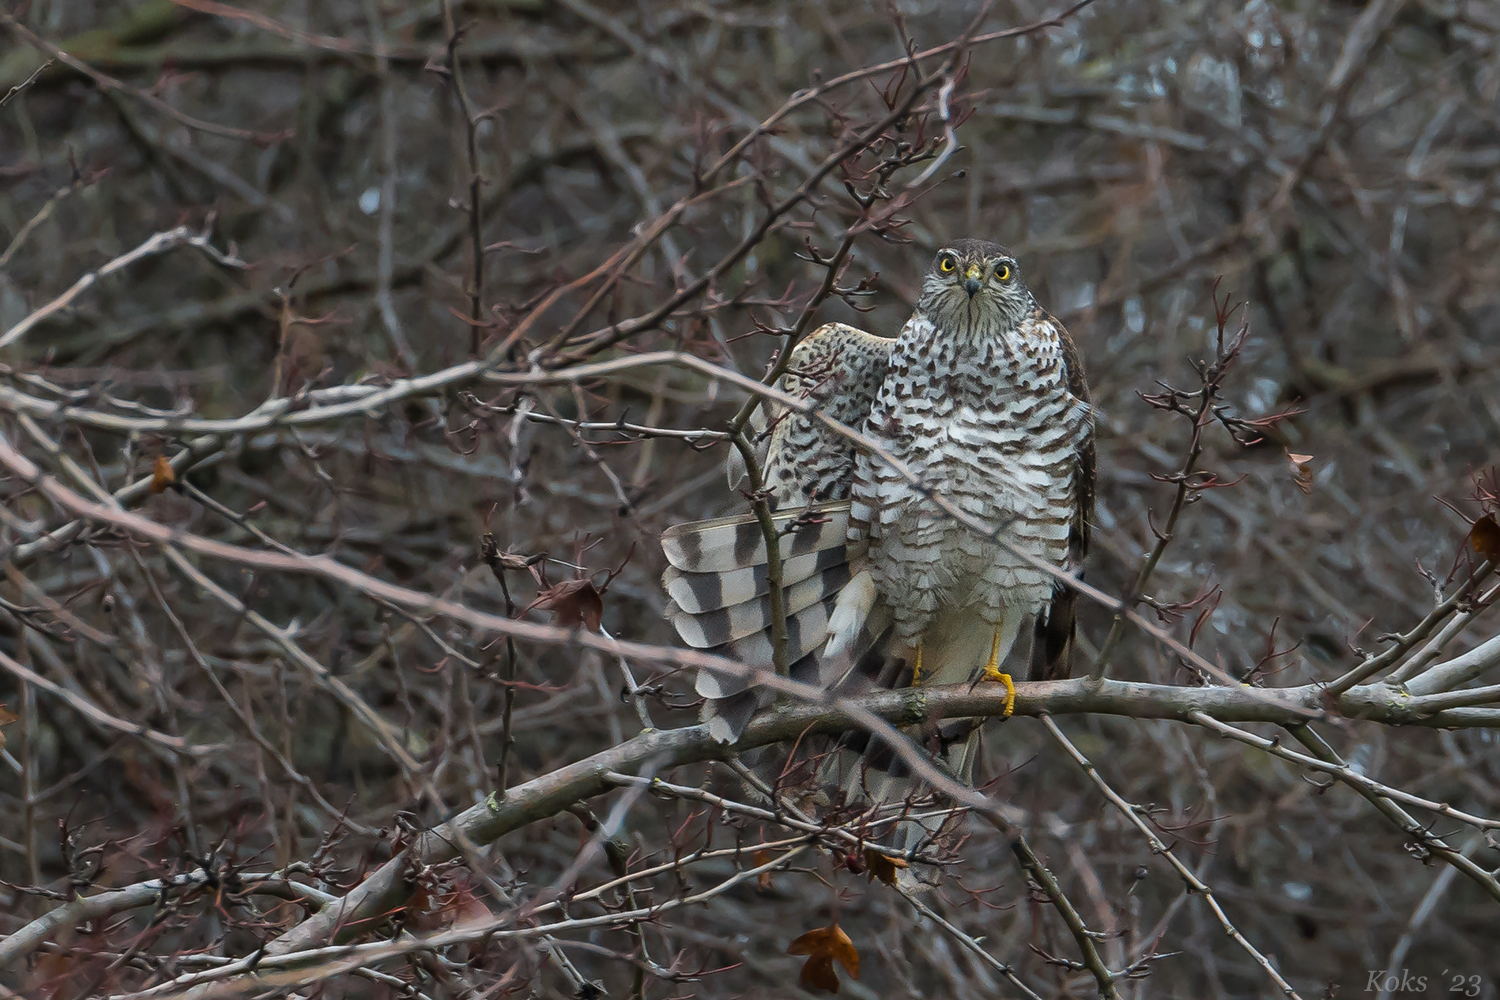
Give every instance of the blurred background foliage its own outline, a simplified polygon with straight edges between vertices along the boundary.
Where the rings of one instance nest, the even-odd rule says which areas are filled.
[[[1101,491],[1089,581],[1114,594],[1128,589],[1172,491],[1150,477],[1179,464],[1185,429],[1138,400],[1161,380],[1186,387],[1213,344],[1212,280],[1248,309],[1253,337],[1225,400],[1246,417],[1298,411],[1250,450],[1215,437],[1206,465],[1228,482],[1192,507],[1150,590],[1162,604],[1219,591],[1194,648],[1270,686],[1337,677],[1376,636],[1418,620],[1461,553],[1473,477],[1500,459],[1500,7],[1489,1],[1100,0],[1055,28],[974,48],[954,97],[961,147],[891,229],[858,235],[841,287],[818,315],[892,335],[910,312],[927,259],[949,237],[982,236],[1015,247],[1032,289],[1078,338],[1098,400]],[[439,4],[34,1],[9,7],[20,24],[126,86],[109,89],[54,61],[0,109],[0,247],[0,330],[156,231],[204,221],[250,265],[237,272],[184,248],[131,266],[5,351],[5,376],[38,375],[97,404],[237,417],[273,395],[436,370],[471,357],[467,134],[445,66],[448,35]],[[362,827],[330,849],[350,880],[389,855],[400,810],[422,827],[492,791],[501,693],[493,649],[439,622],[432,633],[317,579],[202,568],[274,623],[297,623],[299,642],[397,726],[445,799],[420,795],[342,707],[261,636],[159,561],[100,529],[34,563],[8,600],[50,595],[112,641],[6,626],[9,651],[121,717],[224,749],[198,760],[166,755],[38,697],[29,734],[30,806],[13,769],[0,785],[0,877],[55,884],[69,869],[58,821],[104,852],[103,884],[124,884],[213,851],[260,869],[309,857],[335,821],[266,760],[272,746]],[[954,3],[488,1],[456,4],[458,62],[473,109],[483,207],[483,340],[493,347],[541,297],[596,268],[643,224],[699,189],[700,170],[803,86],[956,38],[977,8]],[[745,509],[720,472],[726,448],[589,431],[593,456],[564,428],[513,416],[520,395],[479,384],[336,424],[244,435],[186,479],[281,543],[492,611],[506,604],[477,551],[485,529],[515,553],[550,555],[549,581],[625,566],[604,597],[610,635],[665,643],[657,535],[668,523]],[[1073,717],[1062,724],[1123,794],[1144,805],[1229,908],[1231,917],[1307,997],[1364,990],[1439,874],[1403,850],[1403,837],[1345,788],[1325,792],[1293,767],[1172,722]],[[1126,996],[1271,997],[1274,987],[1030,719],[990,727],[984,768],[1095,928],[1114,967],[1160,940],[1162,957]],[[790,939],[837,919],[865,957],[853,997],[1010,995],[988,972],[888,892],[827,858],[647,931],[659,962],[733,970],[650,995],[779,997],[797,994]],[[790,115],[715,180],[740,182],[693,205],[580,326],[586,333],[650,311],[722,259],[840,143],[882,115],[900,72],[845,85]],[[699,298],[599,357],[677,346],[758,378],[823,272],[806,261],[808,243],[829,254],[859,215],[837,171]],[[615,666],[592,652],[520,645],[513,780],[522,780],[635,734]],[[1069,953],[1066,935],[1020,880],[995,835],[976,826],[957,877],[932,904],[1051,996],[1091,995],[1092,981],[1039,956]],[[1325,727],[1335,748],[1374,777],[1483,814],[1500,802],[1495,734],[1383,728],[1351,722]],[[579,388],[528,392],[537,414],[720,430],[742,396],[683,370],[650,369]],[[1461,879],[1416,933],[1412,969],[1483,975],[1486,997],[1500,990],[1493,904]],[[488,857],[521,895],[565,871],[582,834],[568,816],[505,838]],[[180,445],[166,436],[125,437],[53,424],[52,432],[115,490]],[[632,808],[624,833],[643,860],[709,822],[684,804],[646,800]],[[244,545],[256,539],[192,495],[166,491],[144,504],[149,517]],[[207,908],[151,946],[161,956],[265,935]],[[481,989],[518,961],[537,996],[569,995],[569,984],[534,954],[493,949],[470,970]],[[1112,670],[1125,679],[1195,683],[1168,652],[1133,636]],[[230,696],[259,723],[259,744],[166,620],[150,588],[160,588]],[[45,57],[3,27],[0,94],[31,78]],[[665,673],[653,712],[666,727],[694,722],[690,679]],[[624,997],[630,966],[579,950],[576,965]],[[1029,23],[1061,8],[1020,0],[995,6],[986,29]],[[522,347],[544,344],[588,299],[567,292]],[[931,94],[903,127],[913,143],[941,132]],[[3,889],[5,931],[45,902]],[[16,981],[49,990],[87,974],[56,965]],[[1083,616],[1084,661],[1109,627],[1096,607]],[[13,497],[17,517],[61,523],[36,497]],[[218,135],[159,112],[141,94],[224,129]],[[702,886],[732,871],[725,860],[683,876]],[[326,995],[382,995],[383,986],[349,980]],[[513,572],[515,607],[534,599],[536,581]],[[737,784],[706,766],[676,780]],[[594,940],[628,952],[621,932]],[[438,640],[480,662],[467,669]]]

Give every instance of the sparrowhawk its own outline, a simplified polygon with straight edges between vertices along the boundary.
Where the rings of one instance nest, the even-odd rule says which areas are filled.
[[[946,514],[930,497],[936,493],[1033,558],[1064,571],[1078,567],[1088,546],[1094,491],[1093,423],[1089,391],[1075,346],[1062,324],[1037,304],[1012,253],[995,243],[965,238],[940,249],[928,268],[915,312],[894,340],[838,324],[824,325],[796,347],[778,387],[862,433],[921,479],[916,486],[885,460],[805,414],[771,403],[760,412],[764,482],[776,505],[791,678],[852,691],[863,685],[947,684],[982,677],[1007,684],[1009,714],[1015,689],[1001,665],[1024,660],[1016,639],[1030,634],[1029,675],[1033,680],[1068,676],[1071,666],[1075,593],[1051,576]],[[762,529],[753,514],[674,526],[663,533],[670,618],[686,643],[768,669],[773,663],[767,561]],[[730,742],[771,698],[750,681],[702,672],[696,684],[713,737]],[[949,725],[950,765],[967,777],[976,728]],[[891,778],[902,770],[886,748],[870,746],[864,758]],[[860,777],[855,783],[879,799],[898,789]]]

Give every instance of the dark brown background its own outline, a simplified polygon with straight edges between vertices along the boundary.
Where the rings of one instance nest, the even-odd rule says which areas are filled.
[[[1225,398],[1247,417],[1297,407],[1278,440],[1244,451],[1211,433],[1207,467],[1239,483],[1192,506],[1149,591],[1163,603],[1224,590],[1195,647],[1238,674],[1275,648],[1268,685],[1336,677],[1378,633],[1411,625],[1432,603],[1418,566],[1446,577],[1463,543],[1472,475],[1499,461],[1500,7],[1478,0],[1354,3],[1100,1],[1055,29],[976,47],[953,107],[967,114],[941,184],[898,213],[908,225],[856,238],[843,286],[871,279],[862,315],[834,296],[817,315],[892,334],[908,314],[928,257],[947,237],[982,236],[1016,248],[1032,288],[1078,338],[1099,400],[1100,499],[1089,580],[1113,594],[1128,587],[1172,491],[1149,477],[1178,464],[1185,427],[1139,400],[1160,379],[1185,387],[1212,346],[1211,282],[1249,304],[1253,337]],[[55,65],[0,111],[0,249],[63,187],[72,189],[0,267],[0,329],[156,231],[216,214],[214,245],[234,244],[249,270],[223,269],[188,247],[133,265],[7,350],[6,363],[92,395],[233,418],[280,392],[440,369],[470,356],[465,126],[443,72],[445,29],[438,4],[260,3],[269,25],[171,6],[39,1],[9,8],[33,32],[193,117],[260,134],[261,142],[206,133]],[[202,563],[204,570],[277,624],[299,622],[301,644],[407,734],[445,801],[417,796],[347,713],[262,637],[145,551],[104,532],[26,568],[38,588],[113,640],[43,635],[29,662],[120,717],[225,749],[196,762],[165,755],[37,694],[30,733],[13,724],[0,789],[0,878],[63,886],[58,820],[104,854],[103,885],[125,885],[216,850],[255,871],[310,857],[333,820],[281,773],[189,655],[150,591],[144,567],[261,735],[362,825],[394,830],[397,809],[423,827],[491,791],[500,693],[490,669],[467,671],[399,618],[326,583]],[[485,209],[484,334],[493,345],[538,296],[586,273],[694,187],[694,172],[811,81],[902,56],[899,22],[920,49],[956,38],[975,11],[954,3],[551,3],[513,0],[459,6],[461,68],[474,109]],[[594,572],[627,564],[606,595],[604,625],[615,636],[665,643],[657,532],[676,521],[744,509],[718,472],[726,450],[589,435],[615,483],[560,428],[480,411],[451,392],[357,420],[245,436],[190,481],[285,544],[493,611],[504,605],[477,548],[487,524],[503,547],[581,562]],[[1364,801],[1263,755],[1176,723],[1076,717],[1062,724],[1122,795],[1153,806],[1167,836],[1304,997],[1361,994],[1437,876]],[[1100,946],[1116,968],[1160,930],[1162,959],[1125,996],[1262,997],[1275,988],[1030,719],[991,726],[985,766],[1094,928],[1121,932]],[[762,890],[742,888],[648,930],[655,959],[690,970],[740,964],[695,984],[650,983],[649,996],[795,996],[791,937],[837,918],[864,957],[852,997],[1008,997],[1008,988],[892,895],[824,858]],[[647,313],[720,260],[839,143],[884,114],[885,72],[798,110],[717,179],[749,179],[688,212],[579,327],[585,332]],[[615,352],[679,346],[759,378],[777,342],[754,325],[790,323],[824,274],[801,259],[805,239],[830,254],[855,215],[837,171],[711,287]],[[521,645],[513,779],[525,779],[636,733],[615,665],[592,652]],[[960,879],[984,904],[951,883],[933,903],[1049,996],[1092,995],[1089,977],[1048,966],[1027,946],[1072,955],[1056,917],[1029,897],[1000,840],[976,824]],[[1340,752],[1380,779],[1481,814],[1496,810],[1496,735],[1343,724],[1323,730]],[[655,369],[540,396],[540,412],[719,430],[742,396],[682,370]],[[1406,963],[1438,996],[1440,970],[1483,977],[1483,997],[1500,990],[1495,904],[1459,878],[1418,933]],[[551,884],[579,847],[580,826],[567,815],[502,840],[491,859],[520,894]],[[243,955],[271,930],[206,901],[185,907],[143,950],[158,959],[205,947]],[[176,442],[47,427],[114,490]],[[642,800],[622,833],[641,856],[703,839],[684,804]],[[108,962],[107,958],[0,971],[12,988],[74,997]],[[197,501],[169,491],[146,502],[148,516],[246,545],[256,541]],[[493,951],[462,972],[481,991],[515,961],[541,997],[572,991],[535,953]],[[1192,683],[1170,654],[1133,634],[1112,667],[1119,677]],[[40,60],[19,35],[1,28],[0,93],[25,80]],[[380,190],[393,184],[388,295],[407,358],[382,311]],[[332,853],[354,873],[386,857],[390,839],[351,834]],[[690,678],[652,675],[665,685],[658,725],[690,725]],[[0,888],[0,932],[56,905]],[[629,967],[577,950],[578,968],[627,996]],[[984,27],[1023,25],[1056,9],[1025,0],[996,6]],[[144,912],[79,946],[117,955],[144,926]],[[543,318],[528,343],[545,343],[586,301],[570,294]],[[101,994],[146,986],[153,972],[129,966],[104,975]],[[438,635],[491,666],[500,652],[436,621]],[[60,516],[12,482],[13,513],[58,524]],[[1083,612],[1084,662],[1105,634],[1107,615]],[[1297,489],[1285,449],[1311,456],[1312,492]],[[386,986],[338,979],[323,995],[381,995]],[[732,870],[718,861],[683,873],[699,889]],[[477,398],[508,407],[516,395],[474,383]],[[509,576],[523,607],[536,589],[520,571]],[[937,130],[934,90],[922,97],[926,132]],[[581,937],[628,951],[621,932]],[[4,679],[0,697],[20,712],[19,688]]]

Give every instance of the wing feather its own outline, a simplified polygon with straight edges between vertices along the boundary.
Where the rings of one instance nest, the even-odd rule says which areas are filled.
[[[1075,637],[1077,592],[1067,587],[1054,586],[1051,603],[1036,618],[1030,674],[1032,680],[1062,679],[1071,676]],[[1073,475],[1074,505],[1069,537],[1069,568],[1080,573],[1090,542],[1095,503],[1096,469],[1093,416],[1090,411],[1083,436],[1076,442]],[[1042,315],[1055,326],[1061,343],[1069,393],[1084,406],[1092,407],[1092,397],[1080,354],[1074,340],[1061,322],[1043,310]]]
[[[764,565],[767,559],[764,531],[755,515],[736,515],[723,518],[673,525],[662,532],[661,543],[670,566],[686,573],[723,573]],[[773,514],[773,523],[779,533],[779,549],[782,561],[844,546],[847,530],[848,502],[837,502],[815,507],[786,510]]]
[[[779,536],[791,675],[821,679],[826,671],[820,657],[829,617],[863,550],[848,543],[849,492],[856,452],[853,444],[810,414],[767,400],[756,407],[747,428],[766,485],[778,510],[774,517]],[[754,515],[739,516],[672,526],[660,538],[669,566],[663,580],[671,600],[666,613],[684,642],[763,668],[771,667],[769,580],[764,532]],[[794,349],[777,387],[847,426],[861,428],[885,376],[894,342],[837,322],[819,327]],[[702,713],[714,738],[726,742],[737,737],[754,713],[773,699],[749,679],[704,674],[697,677],[697,691],[708,700]],[[746,475],[743,460],[736,448],[726,464],[731,487]],[[875,639],[861,635],[864,651]]]
[[[861,429],[888,370],[895,339],[879,337],[846,325],[832,322],[817,329],[794,349],[787,370],[778,384],[781,391],[812,403],[820,412],[856,430]],[[799,505],[848,496],[857,452],[852,442],[810,415],[778,406],[773,417],[763,479],[780,506]]]

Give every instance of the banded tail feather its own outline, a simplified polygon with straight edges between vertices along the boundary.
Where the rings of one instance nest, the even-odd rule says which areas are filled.
[[[883,608],[877,607],[851,644],[848,657],[829,658],[823,655],[828,621],[836,601],[836,595],[799,613],[787,615],[789,675],[790,680],[824,689],[836,688],[840,693],[851,694],[882,686],[878,668],[884,662],[883,643],[889,638],[890,618]],[[697,675],[695,691],[706,700],[702,710],[703,721],[708,724],[711,737],[725,744],[737,740],[752,717],[775,700],[775,691],[756,684],[753,676],[736,676],[704,670]],[[709,651],[768,672],[773,663],[769,621],[763,631]]]
[[[665,613],[684,643],[766,671],[774,665],[769,575],[762,527],[752,514],[672,526],[661,537],[669,565],[663,580],[671,600]],[[825,686],[840,678],[826,675],[822,654],[835,604],[851,577],[847,501],[777,512],[774,516],[782,559],[783,605],[786,617],[788,674],[794,680]],[[753,677],[700,671],[695,687],[706,700],[702,715],[715,739],[728,743],[737,738],[756,711],[773,701],[774,693],[758,689]],[[862,654],[879,636],[867,627],[856,639],[849,654]]]
[[[771,614],[768,582],[762,580],[760,586],[730,589],[718,574],[685,574],[669,567],[664,579],[673,604],[667,611],[683,641],[693,648],[707,649],[741,638],[767,627]],[[783,587],[783,604],[786,614],[791,615],[836,594],[849,580],[849,570],[841,548],[809,557],[834,556],[822,566],[813,564],[809,571],[787,574],[795,582]],[[713,601],[710,592],[724,595]],[[747,572],[734,570],[729,576]]]
[[[739,676],[701,670],[696,678],[695,691],[706,700],[702,710],[702,719],[709,724],[711,736],[718,742],[727,743],[738,739],[752,716],[775,699],[774,692],[757,685],[753,673]],[[833,597],[786,616],[788,670],[804,676],[817,673],[817,652],[824,642],[828,618],[833,609]],[[762,671],[773,670],[774,655],[768,619],[762,629],[739,639],[708,650]]]
[[[767,563],[767,553],[762,528],[753,514],[728,517],[675,525],[662,532],[661,543],[669,564],[684,573],[723,573]],[[844,547],[848,530],[849,502],[843,501],[779,511],[772,515],[779,538],[778,548],[783,561],[798,557]],[[782,585],[794,582],[783,576]]]
[[[1021,609],[1011,609],[993,624],[973,609],[960,609],[937,622],[922,638],[922,685],[942,685],[977,682],[992,651],[1002,670],[1027,677],[1026,663],[1033,654],[1026,646],[1033,615]],[[908,761],[886,738],[861,729],[844,733],[821,759],[819,783],[840,788],[847,802],[859,802],[901,810],[903,802],[931,791],[925,782],[917,780]],[[931,764],[962,785],[972,785],[984,719],[951,718],[920,723],[903,729],[903,733]],[[878,688],[900,688],[912,685],[915,648],[892,633],[886,635],[861,661],[856,674]],[[907,851],[922,851],[926,843],[939,834],[944,820],[901,819],[884,841]],[[1034,629],[1039,641],[1045,630],[1040,624]],[[925,881],[931,873],[923,873],[916,880]]]
[[[865,731],[853,731],[840,738],[822,760],[818,780],[826,787],[840,787],[846,803],[859,803],[878,808],[877,818],[894,822],[889,828],[878,822],[871,827],[872,836],[904,853],[911,863],[897,873],[898,882],[907,889],[926,889],[941,883],[942,868],[916,861],[916,857],[934,850],[941,854],[939,844],[952,839],[952,816],[941,808],[933,815],[918,807],[931,787],[916,779],[908,763],[888,742]],[[962,785],[972,785],[985,719],[952,719],[903,731],[918,746],[930,763]]]
[[[756,565],[722,572],[692,573],[669,566],[663,577],[667,594],[683,613],[699,614],[729,607],[766,595],[770,590],[768,564],[762,562]],[[783,586],[811,578],[848,562],[843,546],[783,559]]]

